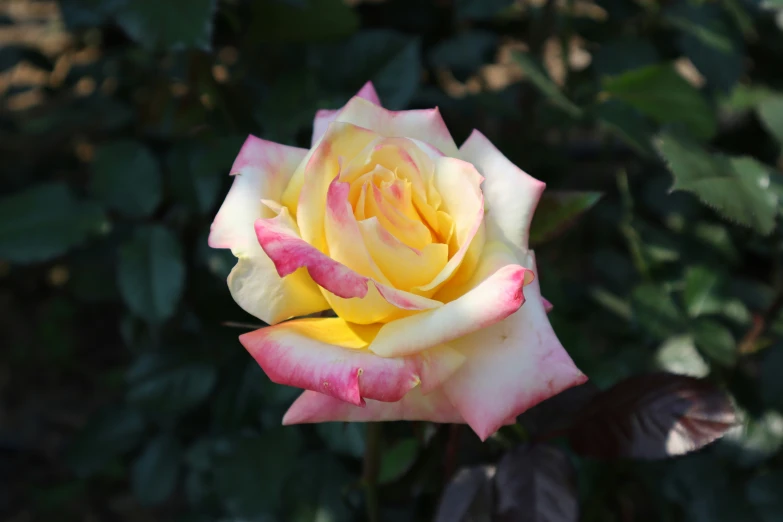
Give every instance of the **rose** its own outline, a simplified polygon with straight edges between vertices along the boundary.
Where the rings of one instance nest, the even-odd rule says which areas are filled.
[[[318,111],[310,151],[248,137],[232,167],[233,184],[212,226],[208,244],[216,248],[230,248],[238,260],[227,281],[232,295],[241,308],[272,325],[240,336],[240,341],[274,382],[306,389],[284,416],[283,424],[331,421],[412,420],[466,423],[483,439],[533,405],[586,379],[569,358],[550,327],[537,281],[534,253],[526,246],[532,214],[545,185],[513,165],[477,130],[458,150],[437,109],[393,112],[383,109],[373,86],[369,83],[339,111]],[[317,314],[332,309],[336,318]]]

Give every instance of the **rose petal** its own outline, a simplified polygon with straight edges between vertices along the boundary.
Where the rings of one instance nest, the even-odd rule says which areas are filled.
[[[401,420],[414,421],[426,421],[446,423],[464,423],[464,421],[445,396],[442,391],[437,390],[424,395],[419,388],[414,388],[397,402],[382,402],[367,399],[365,407],[355,406],[330,396],[312,391],[305,391],[296,399],[283,418],[283,425],[337,421],[350,422],[389,421]]]
[[[328,190],[325,224],[325,236],[329,257],[361,275],[367,276],[380,283],[388,285],[389,281],[372,258],[365,245],[364,239],[349,202],[348,197],[351,186],[347,183],[340,183],[339,178],[335,178],[331,183]]]
[[[303,240],[279,218],[257,220],[255,226],[258,240],[264,250],[274,263],[281,278],[301,268],[306,268],[313,280],[325,290],[324,295],[338,316],[348,321],[366,324],[393,319],[400,316],[404,310],[424,310],[443,306],[440,302],[389,287],[359,274],[342,264],[330,258]]]
[[[387,137],[400,137],[419,140],[432,146],[447,156],[458,157],[458,150],[437,108],[420,110],[396,111],[390,111],[362,98],[354,97],[337,113],[335,121],[345,122],[369,129]]]
[[[485,243],[484,210],[484,200],[480,186],[483,179],[472,164],[458,159],[442,157],[435,161],[435,184],[442,198],[443,207],[455,223],[454,239],[450,248],[452,255],[445,267],[431,282],[414,290],[424,292],[436,290],[454,276],[459,275],[458,279],[465,280],[472,274]]]
[[[240,150],[229,172],[234,178],[232,186],[216,216],[211,226],[208,242],[212,248],[229,248],[233,251],[244,252],[258,245],[252,226],[256,219],[273,216],[272,212],[258,204],[260,199],[278,200],[293,173],[307,154],[307,150],[266,141],[251,135],[246,140]]]
[[[372,178],[385,178],[384,173],[388,173],[392,182],[397,178],[396,184],[402,198],[399,202],[390,196],[388,201],[399,208],[403,215],[420,222],[422,218],[436,234],[440,231],[440,218],[446,215],[437,210],[441,207],[441,198],[435,187],[434,176],[435,164],[423,147],[433,151],[432,147],[418,140],[412,140],[405,138],[382,138],[374,141],[357,157],[343,165],[340,174],[340,181],[352,183],[351,202],[357,204],[361,199],[361,205],[356,206],[357,218],[364,213],[367,197],[373,195],[372,191],[365,193],[366,187],[365,181]],[[442,158],[442,154],[438,153],[437,158]],[[449,234],[437,234],[441,237]],[[431,237],[427,234],[428,242]]]
[[[541,298],[542,302],[542,306],[543,306],[546,313],[549,313],[553,308],[554,307],[552,303],[542,296]]]
[[[377,326],[352,325],[339,318],[300,319],[261,329],[240,336],[240,341],[273,382],[320,392],[355,405],[363,405],[366,398],[382,401],[398,401],[411,389],[420,385],[425,392],[440,386],[464,361],[464,356],[446,346],[440,346],[415,356],[400,358],[381,358],[365,349],[377,331]]]
[[[314,128],[311,142],[311,146],[315,146],[317,142],[325,133],[330,123],[334,121],[341,109],[333,110],[324,109],[317,111],[313,126]],[[355,96],[366,100],[378,106],[382,106],[380,100],[372,82],[367,82]]]
[[[273,216],[274,212],[260,204],[261,199],[278,200],[291,175],[305,156],[306,150],[278,144],[249,136],[242,147],[230,171],[234,178],[232,186],[211,227],[208,243],[212,248],[230,248],[238,261],[228,278],[228,285],[233,298],[245,311],[270,324],[301,315],[305,315],[325,310],[329,308],[318,287],[304,271],[283,280],[277,273],[274,265],[258,244],[254,228],[255,219]]]
[[[509,419],[518,415],[542,401],[587,380],[586,376],[579,371],[557,338],[549,323],[542,303],[538,281],[534,280],[525,290],[527,301],[518,311],[503,321],[448,343],[466,355],[466,363],[443,385],[446,395],[481,439],[485,440]],[[535,270],[535,262],[531,252],[525,264]]]
[[[395,288],[409,291],[413,288],[425,285],[434,279],[441,271],[448,261],[448,245],[437,243],[432,243],[419,250],[414,249],[406,245],[390,234],[380,223],[377,218],[373,217],[362,221],[358,223],[364,243],[378,266]],[[431,293],[421,292],[422,295],[429,297]]]
[[[330,184],[340,171],[340,161],[355,157],[380,136],[376,133],[353,125],[342,123],[332,123],[318,145],[311,150],[293,174],[283,193],[281,201],[295,216],[302,238],[308,243],[325,252],[324,222],[327,192]]]
[[[529,175],[510,162],[480,131],[475,130],[460,148],[459,157],[473,164],[484,177],[483,190],[486,212],[485,219],[489,241],[502,240],[514,249],[518,254],[523,255],[527,252],[530,225],[538,202],[546,184]]]
[[[383,326],[368,348],[373,352],[384,357],[400,356],[412,354],[444,342],[448,342],[501,321],[519,309],[525,301],[523,286],[533,281],[532,272],[518,265],[509,265],[500,269],[461,297],[439,308],[393,321]]]

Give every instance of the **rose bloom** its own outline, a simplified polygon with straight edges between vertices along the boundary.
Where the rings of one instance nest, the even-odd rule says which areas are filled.
[[[482,440],[535,404],[585,380],[552,331],[536,278],[535,256],[527,247],[530,222],[545,185],[516,167],[477,130],[458,149],[437,109],[393,112],[383,108],[370,82],[339,111],[323,110],[316,113],[311,149],[294,148],[249,136],[232,165],[233,184],[211,227],[209,246],[229,249],[239,259],[228,278],[230,293],[243,309],[272,326],[241,335],[240,341],[273,382],[305,389],[283,418],[283,424],[341,421],[421,420],[469,424]]]

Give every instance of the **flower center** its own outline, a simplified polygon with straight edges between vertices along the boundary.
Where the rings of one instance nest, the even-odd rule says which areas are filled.
[[[438,211],[440,197],[432,185],[433,167],[428,157],[419,157],[419,162],[413,159],[413,155],[424,156],[420,151],[411,150],[415,145],[407,140],[387,139],[374,145],[367,155],[350,162],[341,172],[340,179],[350,183],[349,199],[355,218],[361,222],[375,218],[386,232],[405,245],[418,251],[433,243],[449,244],[453,230],[453,222],[446,213]]]

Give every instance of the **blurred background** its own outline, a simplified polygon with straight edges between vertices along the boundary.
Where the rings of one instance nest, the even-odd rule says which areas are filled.
[[[688,456],[653,462],[583,458],[562,440],[558,445],[571,467],[568,492],[555,495],[558,502],[579,505],[579,521],[770,522],[783,520],[783,265],[783,235],[780,230],[783,124],[783,3],[779,0],[352,0],[1,0],[0,13],[0,519],[8,521],[262,521],[329,522],[366,520],[360,479],[366,427],[355,423],[280,428],[281,417],[298,391],[271,384],[237,341],[237,335],[259,324],[232,302],[224,280],[235,262],[230,253],[207,248],[208,227],[230,184],[228,170],[247,133],[297,146],[309,146],[312,116],[318,108],[338,108],[369,79],[373,81],[385,106],[395,109],[439,106],[458,144],[478,127],[515,163],[546,183],[552,193],[543,203],[533,229],[544,294],[555,306],[550,318],[564,346],[596,386],[604,389],[627,377],[656,369],[702,377],[729,391],[743,423],[717,443]],[[468,428],[394,422],[385,425],[379,483],[383,521],[432,521],[449,476],[463,466],[489,464],[536,432],[537,419],[525,415],[482,446]],[[543,513],[531,502],[514,521],[568,522],[574,514]],[[477,506],[449,520],[497,521]]]

